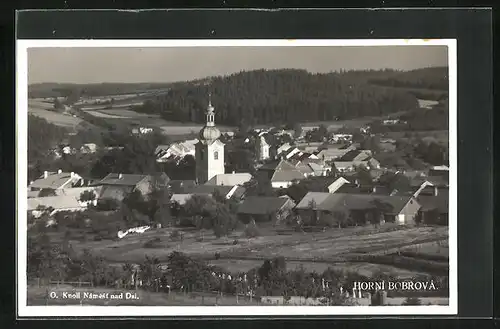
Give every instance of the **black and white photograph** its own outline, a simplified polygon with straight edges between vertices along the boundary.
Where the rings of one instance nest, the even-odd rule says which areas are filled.
[[[147,315],[316,314],[456,314],[457,302],[456,40],[240,40],[56,40],[22,41],[18,61],[18,167],[18,239],[19,261],[19,304],[25,314]],[[156,310],[147,306],[165,306]]]

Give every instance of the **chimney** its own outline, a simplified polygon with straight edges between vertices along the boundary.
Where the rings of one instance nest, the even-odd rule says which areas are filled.
[[[62,169],[59,169],[58,172],[58,174],[61,174],[62,173]]]
[[[47,178],[48,176],[48,171],[44,171],[44,178]]]
[[[71,172],[70,175],[71,178],[74,178],[75,175],[74,172]]]
[[[119,179],[122,179],[123,177],[124,176],[120,173],[118,176]]]

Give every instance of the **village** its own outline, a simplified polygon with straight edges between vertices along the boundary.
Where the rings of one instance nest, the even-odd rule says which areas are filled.
[[[110,172],[103,178],[86,177],[75,171],[44,171],[42,176],[28,183],[28,224],[30,228],[43,227],[52,236],[71,245],[77,251],[89,250],[103,258],[110,267],[120,267],[129,264],[141,264],[145,257],[153,257],[155,266],[171,262],[172,252],[199,259],[226,276],[223,280],[247,282],[247,274],[264,262],[283,258],[290,270],[292,265],[320,273],[324,271],[357,269],[365,278],[383,274],[401,279],[438,275],[441,283],[447,274],[447,243],[449,170],[446,153],[442,163],[432,165],[419,160],[418,169],[391,163],[385,160],[397,150],[413,142],[375,131],[376,127],[407,124],[390,116],[354,127],[298,124],[292,127],[265,127],[221,132],[215,123],[216,111],[211,96],[207,95],[206,123],[195,138],[180,140],[164,145],[157,145],[153,156],[158,164],[176,164],[179,172],[193,170],[192,178],[170,176],[165,172],[148,173]],[[246,289],[241,298],[255,298],[260,294],[262,303],[295,304],[291,289],[272,297],[278,288],[268,287],[256,295],[257,283],[255,278],[255,287]],[[79,153],[87,154],[99,152],[97,144],[88,143],[78,148],[68,145],[54,149],[50,156],[57,158]],[[156,279],[156,288],[194,292],[193,284],[170,282],[159,284],[161,275]],[[139,140],[157,132],[151,127],[136,127],[129,133]],[[372,303],[346,286],[341,298],[355,298],[358,304]],[[67,234],[76,227],[94,234],[93,238]],[[317,277],[318,291],[328,291],[328,279]],[[404,303],[406,299],[398,295],[398,302],[384,300],[383,304]],[[145,279],[137,279],[137,271],[131,285],[142,285]],[[120,217],[121,225],[103,223]],[[427,296],[411,295],[421,303]],[[447,303],[447,291],[438,296]],[[154,209],[144,209],[154,200]],[[124,216],[123,204],[127,205],[128,213]],[[322,295],[316,292],[303,298]],[[193,168],[184,167],[186,163],[193,163]],[[109,147],[110,152],[123,146]],[[431,297],[429,303],[437,303]],[[235,288],[226,291],[233,293]]]

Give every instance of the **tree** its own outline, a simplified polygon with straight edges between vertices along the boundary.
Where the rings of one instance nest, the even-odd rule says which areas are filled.
[[[235,216],[231,213],[226,205],[221,203],[217,203],[213,219],[213,230],[216,237],[219,238],[222,236],[227,236],[235,228],[236,222]]]
[[[294,133],[294,137],[297,138],[301,136],[303,131],[302,126],[300,124],[296,123],[296,125],[295,123],[293,127]]]
[[[406,298],[402,305],[408,306],[412,306],[421,305],[422,303],[420,299],[413,297],[409,297],[407,298]]]
[[[146,255],[144,260],[139,266],[141,278],[145,281],[146,286],[151,288],[152,287],[159,284],[159,280],[162,275],[159,265],[160,265],[159,259],[155,257],[151,257]]]
[[[333,217],[338,225],[338,229],[347,225],[347,218],[348,220],[346,213],[342,211],[334,211],[332,214]]]
[[[355,176],[357,180],[360,185],[369,185],[367,186],[373,185],[373,179],[370,173],[370,170],[362,166],[358,166],[357,168],[356,166],[356,172]]]
[[[390,204],[379,199],[375,199],[369,203],[371,207],[370,210],[372,215],[371,220],[372,224],[379,225],[384,218],[384,215],[389,213],[393,210],[393,206]]]

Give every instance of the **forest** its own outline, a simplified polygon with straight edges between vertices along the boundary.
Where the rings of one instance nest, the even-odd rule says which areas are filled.
[[[395,72],[386,77],[379,77],[371,78],[367,81],[374,84],[392,87],[403,88],[430,89],[445,91],[447,91],[449,86],[448,71],[448,67],[433,67],[431,68],[427,68],[401,72]]]
[[[205,121],[205,112],[208,101],[208,94],[212,92],[212,102],[216,109],[216,121],[221,124],[238,125],[245,121],[248,125],[263,124],[292,124],[296,122],[340,120],[365,116],[378,116],[417,108],[417,100],[415,96],[401,90],[370,85],[359,79],[344,79],[343,74],[353,74],[348,72],[344,73],[312,74],[304,70],[285,69],[281,70],[259,70],[236,73],[228,76],[212,78],[210,84],[189,83],[178,84],[161,97],[145,104],[141,111],[152,113],[160,113],[165,120],[201,123]]]

